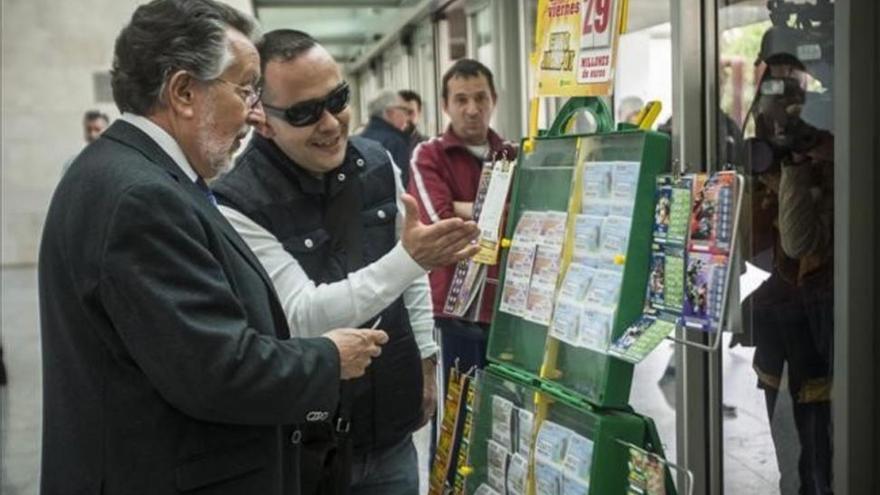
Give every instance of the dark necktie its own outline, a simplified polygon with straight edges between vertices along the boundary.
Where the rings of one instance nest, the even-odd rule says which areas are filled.
[[[195,182],[196,186],[201,190],[212,204],[216,207],[218,203],[217,202],[216,198],[211,190],[207,184],[202,177],[198,177],[198,178]]]

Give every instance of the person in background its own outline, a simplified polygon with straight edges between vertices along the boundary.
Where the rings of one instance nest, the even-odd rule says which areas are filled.
[[[109,118],[106,114],[96,110],[90,110],[85,113],[83,119],[83,125],[84,139],[87,144],[94,142],[104,131],[108,126],[110,122]]]
[[[85,112],[82,122],[83,130],[83,135],[86,145],[95,141],[104,131],[109,125],[110,121],[109,117],[104,113],[97,110],[90,110]],[[62,168],[62,175],[67,171],[75,158],[75,155],[66,161]]]
[[[395,164],[399,169],[404,181],[408,176],[408,171],[411,152],[410,137],[406,132],[410,124],[411,109],[407,106],[399,95],[390,91],[383,91],[368,103],[369,121],[360,136],[377,142],[389,151]]]
[[[471,220],[481,172],[485,162],[502,154],[513,160],[516,154],[515,148],[489,127],[497,96],[491,71],[477,60],[463,59],[453,64],[442,78],[443,109],[451,121],[445,133],[420,144],[416,147],[411,163],[410,193],[418,199],[422,221],[432,223],[455,217]],[[454,265],[434,269],[430,274],[434,315],[440,338],[444,380],[456,360],[463,369],[485,366],[487,336],[497,282],[497,266],[489,270],[487,286],[475,303],[479,305],[479,314],[475,321],[466,321],[444,313],[445,301],[455,269]]]
[[[397,93],[402,99],[405,106],[409,107],[409,126],[405,130],[410,136],[410,144],[413,149],[420,143],[428,138],[419,132],[418,127],[421,122],[422,108],[422,100],[419,94],[412,90],[401,90]]]
[[[422,221],[434,224],[448,218],[473,219],[473,208],[484,163],[501,155],[515,160],[516,149],[489,126],[495,107],[497,96],[492,73],[485,65],[473,59],[461,59],[454,63],[442,77],[442,93],[443,109],[451,122],[445,133],[420,144],[415,148],[411,162],[409,192],[418,199]],[[436,331],[439,336],[442,362],[443,397],[447,390],[450,370],[456,365],[463,371],[485,367],[489,326],[497,287],[498,266],[489,267],[485,286],[476,297],[477,313],[475,320],[466,320],[444,313],[445,302],[455,271],[455,264],[431,270],[430,277]],[[432,426],[431,458],[435,452],[438,426],[436,416]],[[453,447],[452,459],[456,458],[457,447]]]
[[[634,96],[628,96],[621,99],[620,103],[617,110],[617,122],[637,124],[636,117],[644,105],[643,101],[640,97]]]
[[[226,169],[250,126],[261,120],[256,21],[232,8],[211,0],[156,0],[138,7],[116,39],[111,77],[114,99],[122,116],[79,155],[56,189],[48,211],[40,247],[38,272],[43,374],[43,440],[40,484],[43,495],[78,493],[173,495],[183,493],[298,495],[301,428],[312,418],[328,415],[338,407],[340,382],[361,376],[389,337],[380,330],[336,329],[316,338],[292,338],[272,282],[246,244],[221,215],[205,182]]]
[[[336,415],[312,425],[303,437],[304,451],[299,465],[308,476],[303,485],[304,493],[409,494],[418,492],[418,472],[412,434],[433,415],[436,404],[435,380],[437,347],[434,339],[427,270],[454,263],[475,253],[476,224],[455,219],[427,226],[420,224],[414,199],[402,194],[399,173],[388,151],[376,142],[359,136],[349,137],[350,90],[335,59],[307,33],[286,29],[268,32],[259,45],[264,76],[263,106],[268,114],[232,171],[214,184],[223,214],[251,247],[271,277],[292,327],[316,333],[348,323],[353,325],[378,318],[391,337],[366,377],[351,384]],[[377,112],[395,104],[397,95],[389,93],[373,102]]]
[[[759,386],[764,393],[772,430],[778,424],[773,420],[784,378],[787,378],[795,426],[800,446],[798,459],[799,493],[805,495],[824,495],[832,493],[832,437],[831,396],[833,381],[834,299],[834,144],[832,112],[833,78],[822,69],[834,66],[831,60],[798,58],[805,39],[833,39],[833,33],[808,38],[801,31],[782,25],[774,25],[765,32],[756,64],[760,74],[757,93],[750,113],[754,115],[755,136],[747,140],[747,169],[756,180],[753,204],[753,264],[769,258],[771,277],[745,301],[750,307],[755,344],[753,364]],[[777,444],[777,452],[798,447],[786,444]],[[822,93],[809,89],[822,84]]]

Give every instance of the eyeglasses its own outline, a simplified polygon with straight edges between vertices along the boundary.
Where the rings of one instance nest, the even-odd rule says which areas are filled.
[[[213,80],[228,84],[232,86],[236,89],[236,93],[242,98],[248,108],[254,108],[260,100],[262,93],[262,86],[254,84],[244,85],[240,85],[224,79],[222,78],[217,78]]]
[[[311,126],[320,120],[325,110],[334,115],[338,114],[347,108],[350,100],[351,92],[348,83],[343,81],[323,98],[309,100],[297,103],[287,108],[276,107],[263,102],[263,106],[266,111],[283,119],[292,126],[297,127]]]

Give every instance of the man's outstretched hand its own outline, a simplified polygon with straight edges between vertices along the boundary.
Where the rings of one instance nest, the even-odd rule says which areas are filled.
[[[408,194],[402,194],[401,199],[405,208],[405,220],[401,235],[401,241],[403,246],[409,254],[423,269],[427,270],[456,263],[461,260],[474,256],[480,249],[475,242],[479,236],[479,229],[474,221],[465,221],[460,218],[450,218],[441,220],[433,224],[427,225],[420,222],[418,206],[415,199]]]

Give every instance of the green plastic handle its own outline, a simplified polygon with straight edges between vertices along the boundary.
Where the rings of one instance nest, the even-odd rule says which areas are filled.
[[[614,131],[614,120],[611,111],[602,99],[597,97],[572,97],[565,103],[548,131],[541,136],[556,137],[564,135],[566,127],[571,119],[578,113],[584,110],[589,111],[594,117],[597,123],[597,133],[605,133]]]

